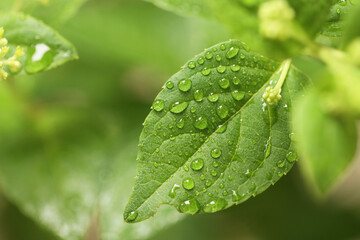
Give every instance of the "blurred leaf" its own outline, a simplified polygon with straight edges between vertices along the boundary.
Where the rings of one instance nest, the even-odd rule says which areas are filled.
[[[288,0],[289,3],[296,12],[296,19],[302,26],[307,33],[312,37],[317,33],[325,22],[327,17],[329,13],[332,2],[331,0]]]
[[[344,33],[346,23],[346,19],[351,11],[354,9],[354,4],[348,0],[343,1],[336,1],[331,8],[326,22],[322,28],[317,36],[316,41],[322,44],[332,47],[339,47],[342,41]],[[352,27],[350,31],[356,31],[357,27]]]
[[[229,41],[212,47],[191,60],[167,82],[155,100],[151,111],[144,123],[144,128],[140,137],[140,148],[138,156],[138,174],[133,193],[125,210],[125,219],[129,222],[137,222],[147,219],[155,213],[160,204],[170,204],[182,212],[193,214],[200,212],[216,212],[242,202],[262,192],[289,171],[297,158],[292,149],[288,126],[288,112],[291,107],[291,100],[307,81],[305,76],[292,67],[290,71],[281,68],[275,73],[278,64],[258,54],[247,51],[247,46],[237,41]],[[264,90],[269,86],[273,87],[280,80],[280,75],[287,79],[283,87],[282,99],[275,105],[268,105],[263,99]]]
[[[42,20],[47,24],[52,25],[58,25],[62,24],[75,14],[80,7],[87,1],[85,0],[19,0],[2,0],[0,3],[0,8],[2,12],[9,11],[20,11]]]
[[[191,15],[207,17],[211,16],[212,14],[211,10],[208,4],[208,1],[204,0],[146,0],[153,3],[159,7],[168,10],[175,12],[182,15]]]
[[[301,161],[303,168],[303,172],[307,179],[313,186],[315,190],[323,194],[329,192],[336,182],[348,167],[355,154],[357,137],[356,125],[354,120],[345,116],[335,116],[325,111],[322,105],[322,100],[318,93],[313,92],[300,99],[296,105],[293,118],[294,124],[294,128],[298,149],[301,154]]]
[[[137,138],[140,128],[144,106],[129,101],[128,97],[119,96],[119,87],[110,75],[104,74],[102,66],[93,67],[89,68],[87,64],[75,66],[68,65],[69,69],[65,73],[63,69],[35,75],[42,78],[35,81],[29,77],[3,82],[0,86],[0,101],[3,113],[0,118],[0,183],[5,195],[27,215],[63,239],[81,239],[89,227],[94,215],[99,214],[101,234],[102,239],[146,239],[150,235],[181,218],[173,208],[162,209],[159,216],[139,226],[125,224],[122,218],[122,211],[129,196],[136,168],[135,158],[137,146]]]
[[[345,48],[350,42],[356,38],[360,37],[360,31],[359,27],[360,17],[360,4],[356,5],[358,6],[353,7],[353,11],[352,11],[347,15],[349,15],[345,22],[346,26],[344,28],[344,37],[342,45]]]
[[[55,31],[41,22],[29,16],[18,13],[10,13],[8,14],[0,14],[0,25],[4,27],[5,31],[4,38],[5,36],[8,40],[13,52],[17,45],[21,46],[25,50],[25,55],[19,59],[23,66],[22,72],[32,74],[54,68],[67,62],[78,58],[76,50],[72,44],[70,43]],[[11,55],[12,51],[8,54]]]
[[[93,63],[93,59],[101,58],[107,70],[115,66],[114,70],[120,64],[137,69],[139,65],[145,65],[154,68],[160,74],[168,75],[177,70],[182,63],[197,52],[203,50],[205,46],[211,45],[217,42],[229,39],[229,35],[225,29],[219,24],[201,19],[183,18],[161,10],[151,4],[147,4],[142,1],[125,1],[120,4],[116,2],[106,2],[95,5],[89,4],[72,19],[71,23],[67,24],[63,31],[70,38],[75,42],[77,46],[81,47],[83,51],[80,50],[82,61]],[[167,79],[158,79],[161,83]]]

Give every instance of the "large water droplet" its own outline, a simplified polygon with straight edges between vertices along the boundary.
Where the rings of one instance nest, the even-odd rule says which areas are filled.
[[[217,113],[219,117],[223,119],[227,117],[229,111],[227,106],[223,105],[221,105],[217,107]]]
[[[168,89],[172,89],[174,87],[174,83],[172,81],[168,81],[166,84],[166,86]]]
[[[240,90],[235,90],[232,92],[232,96],[235,100],[239,101],[243,99],[245,95],[245,92],[239,91]]]
[[[203,99],[203,90],[201,89],[197,89],[199,90],[194,91],[194,99],[199,102],[200,101],[204,100]]]
[[[222,153],[220,149],[216,148],[211,151],[211,156],[216,159],[220,157]]]
[[[207,97],[210,102],[217,102],[219,98],[219,95],[218,94],[210,93],[208,97]]]
[[[26,62],[25,68],[26,72],[32,74],[44,70],[52,64],[55,56],[58,53],[54,50],[53,50],[47,45],[43,43],[41,43],[34,46],[28,48],[27,53],[28,56]]]
[[[228,79],[226,78],[222,78],[224,79],[219,80],[219,84],[221,88],[225,89],[229,87],[230,85],[230,83]]]
[[[233,48],[232,46],[226,54],[226,57],[229,59],[231,59],[235,57],[239,52],[239,48],[235,46]]]
[[[240,84],[240,79],[235,76],[234,75],[233,81],[234,85],[236,85]]]
[[[189,90],[191,88],[192,84],[191,80],[186,78],[187,79],[184,79],[180,80],[178,84],[178,88],[182,91],[185,92]]]
[[[193,170],[198,171],[202,169],[204,165],[204,163],[203,159],[199,158],[198,159],[194,159],[191,163],[191,167]]]
[[[206,204],[205,205],[203,208],[203,211],[207,213],[213,213],[221,210],[227,205],[227,201],[225,199],[219,198],[217,198],[213,200]]]
[[[180,188],[180,185],[176,184],[175,183],[169,192],[169,197],[174,198],[175,198],[176,194],[176,190]]]
[[[205,60],[203,57],[199,57],[197,61],[200,65],[204,64]]]
[[[188,66],[190,69],[194,69],[196,67],[196,63],[194,61],[190,61],[188,64]]]
[[[226,66],[220,65],[217,67],[217,72],[220,73],[224,73],[226,70]]]
[[[220,47],[221,50],[225,50],[226,49],[226,45],[225,44],[221,44]]]
[[[280,168],[284,167],[285,165],[285,160],[280,160],[277,162],[277,166]]]
[[[197,213],[198,212],[200,208],[199,209],[199,204],[197,200],[195,199],[191,199],[186,201],[181,204],[180,205],[179,210],[184,213],[193,214]]]
[[[220,55],[216,55],[215,60],[216,58],[216,61],[220,62],[222,58],[221,57]]]
[[[297,159],[298,158],[296,153],[295,152],[291,152],[291,151],[286,155],[286,159],[291,163],[295,162]]]
[[[213,53],[209,51],[205,54],[205,58],[209,60],[212,59],[213,55]]]
[[[226,131],[227,127],[227,123],[226,123],[222,125],[219,125],[217,131],[218,133],[222,133]]]
[[[178,120],[176,124],[176,126],[180,129],[182,129],[184,126],[184,121],[182,118]]]
[[[207,119],[204,117],[198,117],[200,118],[196,119],[195,124],[194,124],[196,128],[197,128],[201,130],[205,129],[206,127],[207,129],[208,124]]]
[[[211,70],[210,68],[206,68],[206,67],[202,70],[202,74],[205,76],[208,76],[210,74]]]
[[[126,220],[129,222],[130,222],[134,221],[137,217],[138,216],[138,212],[136,211],[132,211],[128,216]]]
[[[180,113],[182,112],[188,107],[188,103],[186,102],[181,102],[183,103],[177,102],[176,102],[171,106],[173,107],[169,110],[173,113]]]
[[[189,178],[187,178],[183,180],[182,184],[183,186],[186,190],[190,190],[194,188],[195,187],[195,183],[193,179]]]
[[[233,72],[236,72],[240,70],[240,66],[238,65],[234,65],[236,64],[232,65],[230,66],[232,67],[230,67]]]
[[[152,106],[155,111],[162,111],[164,107],[164,101],[162,100],[155,100]]]

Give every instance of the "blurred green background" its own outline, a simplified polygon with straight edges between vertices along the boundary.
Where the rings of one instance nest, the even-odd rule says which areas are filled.
[[[131,191],[136,170],[137,141],[145,118],[154,99],[164,82],[190,58],[205,48],[222,41],[228,40],[231,36],[224,27],[214,22],[199,19],[180,17],[140,0],[89,0],[71,20],[57,28],[59,32],[73,43],[79,51],[80,59],[54,70],[33,76],[16,77],[0,84],[0,182],[1,186],[0,201],[0,240],[45,239],[151,239],[155,240],[176,239],[219,239],[226,240],[251,239],[360,239],[360,199],[358,191],[360,185],[356,168],[328,199],[321,201],[314,199],[307,189],[296,167],[277,184],[261,195],[242,204],[219,213],[191,216],[180,214],[170,207],[162,206],[154,218],[139,224],[124,224],[123,219],[123,210]]]

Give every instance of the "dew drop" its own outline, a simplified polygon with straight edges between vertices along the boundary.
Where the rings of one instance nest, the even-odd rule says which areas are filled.
[[[226,66],[220,65],[217,67],[217,72],[220,73],[224,73],[226,70]]]
[[[225,50],[226,49],[226,45],[225,44],[221,44],[220,47],[221,50]]]
[[[210,93],[208,97],[207,97],[210,102],[217,102],[219,98],[219,95],[218,94]]]
[[[230,83],[228,79],[226,78],[222,78],[224,79],[219,80],[219,86],[224,89],[228,88],[230,85]]]
[[[202,169],[204,165],[204,163],[203,159],[199,158],[198,159],[194,159],[191,163],[191,167],[193,170],[198,171]]]
[[[202,70],[202,74],[205,76],[208,76],[210,74],[211,70],[210,68],[206,68],[206,67]]]
[[[280,160],[277,162],[277,166],[280,168],[284,167],[285,165],[285,161],[284,160]]]
[[[205,60],[203,57],[199,57],[197,61],[200,65],[204,64]]]
[[[219,117],[223,119],[227,117],[229,111],[227,106],[223,105],[221,105],[217,107],[217,113]]]
[[[166,86],[168,89],[172,89],[174,87],[174,83],[172,81],[168,81],[166,84]]]
[[[190,190],[194,188],[195,187],[195,183],[193,179],[189,178],[187,178],[183,180],[182,184],[183,186],[186,190]]]
[[[203,100],[203,90],[201,89],[197,89],[199,90],[194,91],[194,99],[199,102]]]
[[[196,111],[196,109],[193,105],[190,109],[191,113],[195,113]]]
[[[189,171],[189,167],[185,164],[183,167],[186,172],[188,172]]]
[[[196,63],[194,61],[190,61],[188,64],[188,66],[190,69],[194,69],[196,67]]]
[[[197,213],[199,210],[200,209],[198,201],[195,199],[190,199],[180,204],[179,210],[184,213],[193,214]]]
[[[222,133],[226,131],[227,127],[227,124],[226,123],[222,125],[219,125],[217,131],[218,133]]]
[[[296,153],[294,152],[290,152],[286,155],[286,159],[291,163],[295,162],[297,159],[298,158]]]
[[[239,91],[240,90],[235,90],[232,92],[232,96],[235,100],[239,101],[243,99],[245,95],[245,92]]]
[[[225,199],[219,198],[217,198],[213,200],[206,204],[205,205],[203,208],[203,211],[206,213],[213,213],[221,210],[224,209],[227,204],[227,201]]]
[[[216,170],[212,170],[211,173],[212,176],[216,177],[218,173],[217,172]]]
[[[220,149],[215,148],[215,150],[214,148],[211,152],[211,156],[216,159],[220,157],[222,153]]]
[[[188,107],[188,103],[186,102],[181,102],[183,103],[177,102],[176,102],[171,106],[173,107],[169,110],[173,113],[180,113],[182,112]]]
[[[205,54],[205,58],[209,60],[212,59],[213,55],[213,53],[209,51]]]
[[[215,60],[216,58],[216,61],[220,62],[222,58],[221,57],[220,55],[216,55]]]
[[[202,130],[206,128],[207,128],[208,124],[207,119],[204,117],[198,117],[200,118],[196,119],[194,126],[198,129]]]
[[[130,222],[134,221],[137,217],[138,216],[138,212],[136,211],[132,211],[129,215],[126,220]]]
[[[229,59],[231,59],[235,57],[239,52],[240,49],[238,47],[234,46],[233,48],[232,46],[226,54],[226,57]]]
[[[158,112],[163,110],[164,106],[164,101],[162,100],[158,100],[154,101],[154,102],[152,106],[155,111],[159,111]]]
[[[191,80],[186,78],[187,79],[182,79],[180,82],[179,80],[178,87],[181,91],[186,92],[191,88],[192,84]]]
[[[208,187],[210,187],[212,183],[210,180],[206,180],[205,185]]]
[[[182,118],[178,120],[176,124],[176,126],[180,129],[182,129],[184,126],[184,121]]]
[[[232,65],[230,66],[232,67],[230,67],[233,72],[236,72],[240,70],[240,66],[238,65],[234,65],[236,64]]]
[[[243,59],[245,59],[245,55],[244,54],[240,54],[240,58]]]
[[[235,76],[234,75],[233,81],[234,85],[238,85],[240,83],[240,79]]]
[[[26,61],[25,69],[27,73],[32,74],[44,70],[50,66],[53,61],[55,56],[56,56],[57,52],[49,47],[49,46],[43,43],[39,43],[39,44],[29,47],[27,51],[27,55],[28,57]]]
[[[169,192],[168,196],[172,198],[175,198],[176,194],[176,190],[180,188],[180,185],[176,184],[175,183]]]
[[[265,158],[268,158],[270,156],[271,152],[271,135],[267,141],[266,145],[265,146]]]

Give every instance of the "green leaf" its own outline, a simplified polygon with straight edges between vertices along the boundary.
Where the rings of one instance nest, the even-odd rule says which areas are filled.
[[[296,13],[296,19],[310,36],[314,36],[321,28],[323,24],[324,24],[329,13],[332,1],[328,0],[287,0]]]
[[[276,85],[282,71],[275,71],[279,65],[273,61],[255,53],[249,51],[246,45],[238,41],[229,41],[214,46],[192,59],[166,83],[154,102],[152,110],[145,121],[143,130],[140,137],[140,149],[138,155],[138,171],[134,189],[124,214],[126,221],[137,222],[147,219],[155,213],[160,204],[169,204],[175,206],[179,211],[193,214],[200,212],[215,212],[242,202],[262,192],[289,171],[297,157],[293,150],[293,145],[290,139],[289,120],[289,110],[292,106],[292,98],[307,83],[307,77],[291,66],[282,89],[282,98],[276,105],[268,105],[262,98],[266,87]]]
[[[197,16],[210,17],[212,14],[211,8],[206,0],[146,0],[153,3],[159,7],[167,10],[172,11],[181,15],[193,15]]]
[[[10,80],[0,85],[0,105],[3,110],[0,119],[0,178],[1,190],[11,202],[17,205],[22,212],[47,229],[52,231],[59,238],[69,240],[83,238],[91,223],[95,222],[98,216],[100,226],[95,226],[101,229],[101,239],[146,239],[155,232],[181,219],[175,210],[171,208],[164,209],[158,216],[140,226],[128,225],[121,219],[122,211],[129,196],[137,163],[131,160],[135,158],[137,146],[137,136],[140,124],[128,124],[123,116],[132,116],[135,120],[140,108],[111,111],[107,109],[93,109],[95,104],[88,107],[80,106],[78,102],[73,100],[73,92],[79,92],[81,96],[86,95],[85,91],[81,92],[85,87],[96,86],[93,90],[93,94],[103,88],[103,81],[100,88],[97,84],[103,73],[93,78],[94,72],[86,68],[86,74],[79,89],[73,88],[70,92],[68,87],[73,81],[71,77],[75,71],[69,72],[64,79],[62,75],[63,71],[52,74],[48,73],[43,80],[58,78],[53,87],[47,86],[46,90],[51,96],[51,100],[55,94],[60,101],[50,100],[38,93],[37,88],[32,87],[27,94],[25,90],[29,83],[39,82],[42,87],[46,81],[31,81],[27,78],[23,79],[16,79],[12,85],[7,84]],[[19,95],[29,100],[25,103],[20,100]],[[138,227],[147,230],[139,232]],[[105,93],[109,97],[110,91]]]
[[[54,68],[67,62],[78,58],[76,50],[72,44],[55,31],[43,23],[30,16],[18,13],[11,13],[7,14],[0,14],[0,26],[4,26],[5,32],[4,37],[6,37],[12,50],[7,54],[11,55],[16,47],[17,46],[21,46],[25,51],[25,55],[19,59],[23,67],[22,72],[32,74]]]
[[[0,8],[2,12],[19,11],[30,15],[38,19],[43,20],[47,24],[52,25],[58,25],[62,24],[75,14],[78,10],[87,0],[28,0],[24,1],[12,0],[2,0],[0,4]]]
[[[322,28],[318,34],[316,40],[319,43],[332,47],[339,47],[342,42],[343,37],[346,24],[347,18],[350,12],[352,12],[354,8],[354,4],[350,1],[337,1],[331,8],[327,20]],[[353,28],[353,26],[350,31],[356,31],[357,27]]]
[[[359,4],[355,7],[353,7],[352,12],[351,10],[348,14],[348,18],[344,21],[344,36],[342,44],[342,47],[345,48],[350,42],[356,38],[360,37],[359,23],[360,21],[360,4]]]
[[[343,116],[330,114],[325,110],[322,99],[317,92],[312,92],[304,97],[300,98],[295,105],[294,118],[294,130],[296,138],[296,145],[301,155],[301,162],[304,174],[316,192],[323,194],[328,193],[350,164],[355,154],[357,138],[356,123],[354,119]]]

